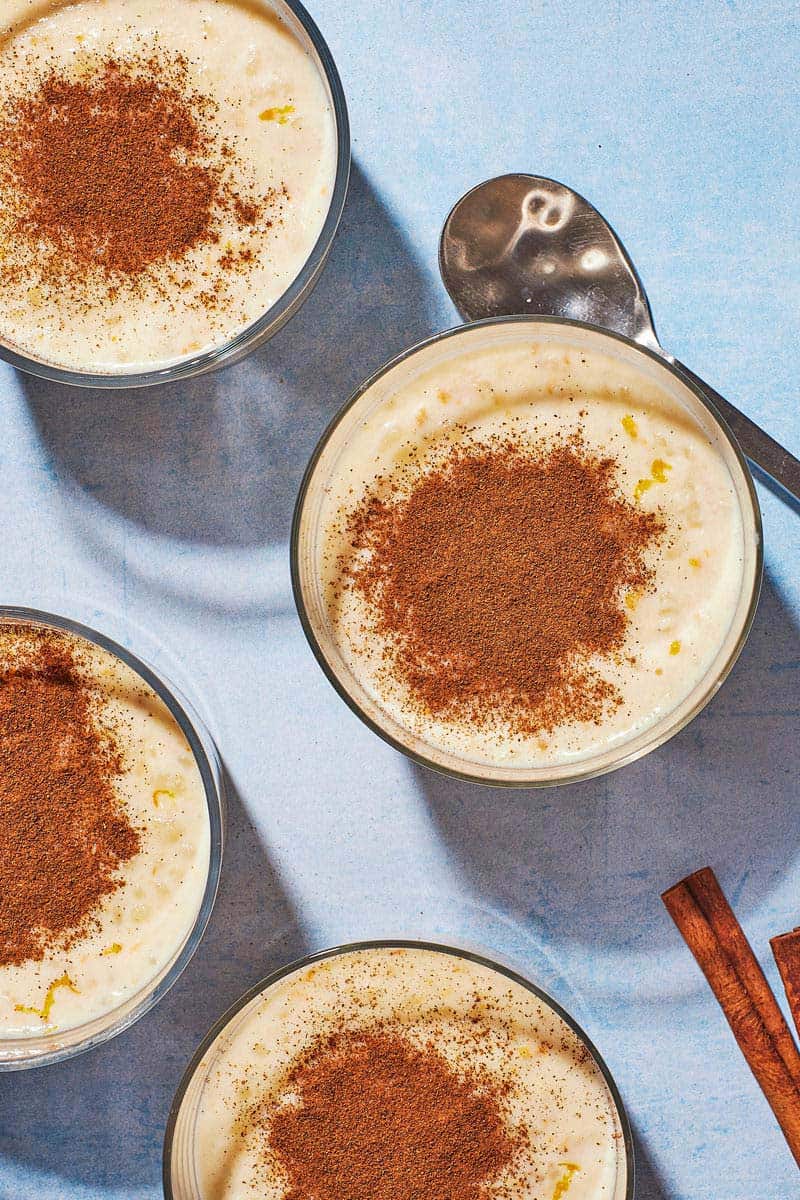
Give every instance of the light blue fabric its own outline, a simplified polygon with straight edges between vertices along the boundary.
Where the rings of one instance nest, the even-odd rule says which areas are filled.
[[[755,629],[734,675],[700,719],[662,750],[621,773],[567,790],[512,795],[461,786],[415,768],[362,727],[327,685],[303,639],[290,596],[286,544],[293,500],[305,462],[328,419],[368,372],[421,336],[456,322],[435,272],[438,231],[450,206],[472,183],[514,168],[554,176],[587,195],[616,226],[646,282],[663,344],[798,452],[797,323],[800,316],[796,6],[787,0],[591,0],[533,2],[308,0],[340,66],[351,107],[355,164],[351,196],[329,266],[306,308],[261,352],[237,369],[181,387],[136,396],[69,392],[0,369],[3,523],[0,556],[3,601],[41,605],[109,629],[177,678],[207,712],[231,775],[231,830],[221,898],[208,936],[180,982],[155,1012],[106,1048],[59,1067],[0,1078],[0,1196],[5,1200],[128,1200],[158,1196],[161,1137],[171,1095],[199,1038],[226,1006],[271,967],[311,949],[363,936],[409,934],[476,944],[512,960],[574,1012],[605,1054],[627,1101],[638,1139],[640,1200],[786,1200],[799,1192],[797,1170],[711,996],[661,907],[659,891],[705,862],[714,865],[774,983],[767,938],[800,922],[797,796],[800,700],[800,523],[765,493],[766,585]]]

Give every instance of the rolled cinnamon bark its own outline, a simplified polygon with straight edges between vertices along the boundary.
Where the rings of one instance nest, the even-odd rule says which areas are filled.
[[[770,943],[784,986],[789,1006],[795,1024],[800,1034],[800,926],[792,931],[771,939]]]
[[[750,1067],[777,1119],[796,1161],[800,1167],[800,1055],[791,1032],[753,952],[711,869],[706,867],[688,877],[664,893],[662,899],[707,979]]]

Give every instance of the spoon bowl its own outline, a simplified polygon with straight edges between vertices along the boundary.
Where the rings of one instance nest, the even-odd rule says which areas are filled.
[[[548,178],[524,174],[509,174],[486,181],[469,191],[453,208],[444,225],[440,246],[440,268],[443,282],[460,315],[467,321],[517,314],[576,320],[621,335],[653,351],[673,365],[701,391],[717,417],[721,416],[736,436],[746,456],[767,480],[785,491],[796,506],[800,506],[800,461],[667,351],[658,342],[646,293],[636,270],[620,239],[602,215],[583,197],[566,186]]]

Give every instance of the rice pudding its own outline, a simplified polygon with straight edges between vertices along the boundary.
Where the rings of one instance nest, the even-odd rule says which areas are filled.
[[[197,919],[209,874],[210,828],[207,798],[197,762],[172,713],[141,677],[113,654],[79,637],[44,626],[0,623],[0,934],[0,1042],[36,1038],[84,1026],[122,1006],[161,977],[183,947]]]
[[[336,123],[323,73],[285,18],[288,9],[264,0],[116,0],[6,0],[0,33],[0,340],[11,348],[45,362],[84,372],[127,373],[157,369],[226,345],[275,304],[297,277],[316,244],[331,203],[337,162]]]
[[[725,671],[741,641],[757,582],[759,536],[743,469],[715,421],[666,369],[627,349],[604,351],[610,340],[588,330],[565,334],[536,322],[512,321],[464,329],[430,344],[381,374],[344,414],[322,449],[298,513],[296,579],[315,634],[327,661],[361,710],[404,746],[454,769],[539,771],[542,781],[591,761],[611,765],[651,729],[675,719],[679,727],[708,676]]]
[[[415,1196],[479,1195],[494,1200],[566,1195],[572,1200],[621,1200],[628,1178],[622,1119],[599,1067],[581,1039],[542,998],[491,966],[443,950],[388,946],[350,949],[297,968],[245,1005],[214,1040],[196,1067],[178,1110],[167,1169],[174,1200],[243,1200],[254,1195],[301,1200],[410,1200]]]

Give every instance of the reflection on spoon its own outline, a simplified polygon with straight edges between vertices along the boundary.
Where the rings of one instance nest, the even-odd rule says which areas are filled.
[[[590,203],[566,186],[547,178],[517,173],[492,179],[474,188],[456,204],[445,223],[440,244],[440,269],[445,286],[461,316],[467,321],[512,314],[544,315],[585,322],[623,335],[653,351],[677,367],[705,395],[730,426],[750,461],[800,505],[800,461],[659,345],[648,300],[634,266],[617,235]]]

